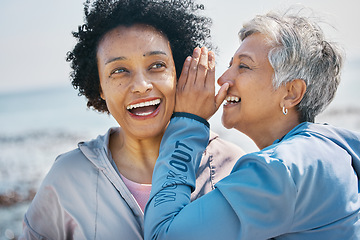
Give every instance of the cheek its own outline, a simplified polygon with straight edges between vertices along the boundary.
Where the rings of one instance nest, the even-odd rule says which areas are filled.
[[[166,99],[166,103],[167,107],[172,108],[175,106],[175,102],[176,86],[176,80],[174,77],[172,80],[170,79],[167,80],[162,82],[159,87],[160,90]]]
[[[258,97],[259,91],[260,91],[264,90],[264,86],[265,87],[261,78],[260,79],[250,75],[245,75],[243,74],[242,76],[237,78],[235,81],[235,86],[238,93],[242,93],[240,95],[240,97],[246,97],[244,96],[255,98],[253,97]]]
[[[107,92],[108,92],[108,88],[105,80],[100,79],[99,87],[100,89],[100,95],[103,100],[107,99],[106,98]]]
[[[164,74],[157,82],[158,88],[162,91],[164,95],[171,95],[175,97],[176,89],[176,83],[177,83],[175,75],[171,74]]]
[[[174,80],[172,81],[167,81],[167,82],[163,84],[163,94],[168,98],[168,102],[170,99],[170,101],[175,102],[176,86],[176,81]]]
[[[249,88],[249,82],[245,79],[239,77],[237,78],[236,78],[234,82],[234,86],[236,94],[237,94],[241,95],[238,97],[242,97],[245,93],[246,95],[246,93]]]
[[[174,79],[172,80],[167,82],[167,85],[169,93],[172,93],[170,94],[175,95],[176,91],[176,87],[177,83],[176,79]]]

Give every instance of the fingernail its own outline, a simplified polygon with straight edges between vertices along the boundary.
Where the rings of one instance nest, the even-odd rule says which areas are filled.
[[[201,49],[204,53],[208,53],[208,50],[204,45]]]
[[[190,65],[191,60],[192,58],[193,57],[189,56],[185,59],[185,61],[184,65],[186,66]]]
[[[209,51],[208,53],[209,57],[215,58],[215,55],[213,51]]]
[[[208,60],[210,61],[214,61],[215,59],[215,54],[211,51],[209,51],[208,54]]]
[[[209,51],[208,56],[208,62],[209,62],[208,64],[210,69],[214,69],[215,67],[216,62],[215,61],[215,54],[211,51]]]
[[[194,50],[193,55],[194,58],[199,58],[200,57],[201,49],[198,47],[197,46]]]
[[[224,83],[226,84],[225,88],[227,92],[230,86],[229,83]]]

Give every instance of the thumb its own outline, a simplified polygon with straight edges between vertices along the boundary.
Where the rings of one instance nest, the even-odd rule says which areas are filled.
[[[227,82],[223,84],[220,88],[220,89],[215,97],[215,102],[216,110],[218,109],[225,99],[230,85]]]

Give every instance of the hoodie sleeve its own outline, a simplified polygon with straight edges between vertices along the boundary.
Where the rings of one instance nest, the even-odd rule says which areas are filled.
[[[293,220],[295,188],[293,182],[289,181],[286,167],[278,161],[268,164],[263,157],[255,154],[245,156],[239,160],[231,174],[217,184],[215,189],[190,204],[190,195],[195,185],[195,175],[199,162],[200,155],[205,148],[208,140],[209,128],[202,123],[193,119],[189,117],[176,117],[172,119],[166,131],[161,144],[159,157],[156,163],[153,175],[152,188],[150,199],[145,209],[145,223],[144,236],[145,240],[154,239],[166,240],[189,239],[266,239],[280,235],[291,225]]]
[[[209,125],[207,121],[195,115],[184,113],[175,113],[173,116],[161,142],[159,156],[156,163],[152,180],[152,188],[149,201],[145,209],[145,239],[163,239],[162,235],[165,234],[167,228],[180,210],[190,202],[190,194],[195,188],[196,172],[201,160],[202,153],[205,149],[209,140]]]

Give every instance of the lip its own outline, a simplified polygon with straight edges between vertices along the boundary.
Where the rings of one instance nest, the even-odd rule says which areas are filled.
[[[139,103],[151,101],[159,99],[161,100],[161,98],[157,97],[153,97],[149,98],[139,99],[133,101],[128,104],[127,105],[127,106],[132,105],[138,104]]]
[[[137,104],[152,101],[160,99],[160,103],[159,105],[151,114],[143,116],[139,115],[136,115],[127,110],[127,111],[131,117],[137,120],[144,120],[156,117],[159,114],[162,104],[161,98],[157,97],[151,97],[153,98],[138,99],[133,101],[126,106],[128,106]]]
[[[225,104],[224,103],[223,108],[229,108],[234,107],[240,104],[240,102],[238,103],[233,103]]]

